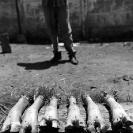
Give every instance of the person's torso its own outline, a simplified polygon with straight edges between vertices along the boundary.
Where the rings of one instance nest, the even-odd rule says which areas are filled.
[[[42,0],[42,4],[46,6],[53,7],[60,7],[66,5],[67,5],[67,0]]]

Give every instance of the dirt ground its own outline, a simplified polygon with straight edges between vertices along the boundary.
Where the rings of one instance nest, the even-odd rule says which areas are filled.
[[[133,117],[133,104],[132,106],[133,98],[133,42],[107,43],[102,43],[90,44],[86,42],[82,42],[80,43],[75,43],[74,45],[77,52],[77,58],[79,61],[79,65],[73,65],[68,62],[68,56],[63,46],[60,46],[60,50],[62,50],[62,60],[57,64],[50,64],[49,61],[52,57],[52,50],[53,50],[51,45],[40,45],[18,44],[11,44],[12,54],[0,54],[0,111],[1,109],[0,115],[2,120],[2,116],[5,116],[2,111],[3,110],[7,114],[10,109],[18,99],[20,95],[27,92],[31,88],[43,85],[43,84],[47,86],[52,85],[56,83],[59,85],[67,92],[73,89],[80,90],[90,94],[93,100],[99,103],[101,102],[100,95],[100,91],[104,90],[110,94],[113,94],[114,91],[117,91],[117,96],[118,100],[124,107],[127,112]],[[66,114],[66,110],[61,106],[60,113],[60,120],[65,121]],[[104,116],[108,122],[108,114],[106,110],[102,106]]]

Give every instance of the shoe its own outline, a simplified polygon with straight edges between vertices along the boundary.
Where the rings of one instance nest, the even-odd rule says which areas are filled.
[[[50,61],[51,63],[55,63],[59,61],[59,59],[60,61],[62,57],[61,56],[61,52],[57,52],[53,54],[55,55],[54,56]]]
[[[71,53],[73,54],[69,54],[69,60],[72,64],[77,65],[78,63],[78,59],[77,61],[75,54],[76,56],[76,52]]]

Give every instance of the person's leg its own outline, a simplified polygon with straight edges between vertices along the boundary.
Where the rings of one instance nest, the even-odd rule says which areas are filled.
[[[59,27],[61,31],[62,36],[64,43],[64,45],[67,51],[69,56],[69,61],[70,59],[71,63],[76,64],[78,64],[78,61],[76,59],[76,52],[73,48],[73,43],[72,34],[72,30],[70,24],[69,15],[69,11],[68,6],[61,6],[63,7],[59,7],[57,12],[58,18]]]
[[[61,52],[58,52],[58,27],[57,20],[55,16],[55,9],[50,7],[44,6],[43,5],[43,9],[45,17],[46,22],[50,36],[51,40],[53,44],[53,50],[54,56],[51,61],[53,61],[51,62],[57,61],[61,59]]]

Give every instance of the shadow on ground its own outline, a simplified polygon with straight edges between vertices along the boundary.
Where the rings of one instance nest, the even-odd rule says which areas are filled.
[[[50,61],[46,61],[33,63],[17,63],[18,66],[25,67],[26,70],[42,70],[49,69],[51,67],[56,66],[60,64],[64,64],[70,61],[66,60],[60,60],[62,61],[58,61],[57,63],[51,63]]]

